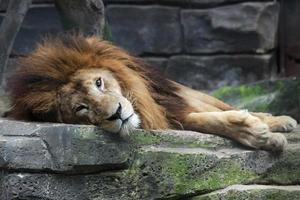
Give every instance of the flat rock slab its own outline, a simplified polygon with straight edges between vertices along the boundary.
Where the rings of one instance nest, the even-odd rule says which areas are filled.
[[[137,130],[126,136],[107,133],[96,127],[77,125],[20,122],[0,119],[0,199],[35,199],[49,199],[53,200],[68,199],[84,200],[95,199],[123,199],[127,200],[138,199],[186,199],[190,198],[201,199],[210,199],[222,196],[225,200],[234,195],[247,195],[251,198],[260,192],[267,195],[259,199],[264,199],[281,191],[281,195],[292,195],[288,197],[299,197],[299,187],[290,185],[300,185],[300,135],[299,130],[286,135],[290,144],[284,152],[279,155],[264,151],[254,151],[244,147],[230,140],[217,136],[187,131],[153,131]],[[256,186],[244,189],[241,185],[255,185],[282,185],[282,188],[267,186],[256,188]],[[244,191],[251,191],[251,195]]]

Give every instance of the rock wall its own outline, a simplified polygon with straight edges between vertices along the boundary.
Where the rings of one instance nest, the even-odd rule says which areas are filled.
[[[284,59],[282,62],[285,66],[283,70],[286,75],[294,76],[296,75],[300,76],[300,31],[297,27],[299,26],[300,22],[300,18],[296,16],[298,16],[299,12],[298,11],[300,8],[300,2],[296,0],[291,0],[289,1],[285,1],[283,6],[282,7],[283,16],[284,16],[281,23],[282,23],[282,29],[281,33],[282,37],[281,42],[283,43],[282,46],[282,56]]]
[[[143,57],[148,61],[165,72],[171,78],[195,88],[211,90],[226,85],[236,85],[242,83],[247,83],[271,77],[277,69],[275,52],[276,52],[278,20],[280,5],[277,1],[239,0],[187,0],[183,1],[177,0],[105,0],[107,16],[114,42],[135,54]],[[57,12],[51,0],[36,0],[25,19],[24,23],[14,46],[12,57],[29,53],[42,36],[53,33],[61,32],[62,29]],[[16,61],[12,59],[7,73],[13,69]],[[3,0],[0,7],[3,11],[8,0]]]
[[[283,153],[278,155],[263,151],[254,151],[243,147],[233,141],[216,136],[186,131],[167,131],[163,132],[138,130],[127,136],[121,136],[104,132],[93,126],[87,126],[56,124],[44,124],[19,122],[0,119],[0,200],[7,200],[109,200],[123,200],[182,199],[187,200],[240,199],[258,200],[277,199],[300,200],[300,129],[293,133],[286,134],[290,144]]]

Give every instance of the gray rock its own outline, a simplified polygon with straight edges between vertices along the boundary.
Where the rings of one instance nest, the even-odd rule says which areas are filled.
[[[45,7],[34,7],[30,9],[25,18],[20,31],[17,36],[15,42],[12,53],[14,55],[21,55],[26,54],[32,51],[36,47],[36,43],[40,41],[43,37],[48,36],[52,34],[56,34],[62,30],[61,22],[60,22],[58,14],[56,10],[53,6]]]
[[[10,101],[8,96],[5,91],[1,86],[0,88],[0,117],[4,115],[3,114],[9,110],[10,108]]]
[[[77,172],[84,173],[98,172],[108,169],[114,169],[123,168],[129,160],[130,156],[130,147],[124,140],[117,135],[106,134],[94,127],[88,126],[83,126],[79,127],[71,125],[60,125],[40,124],[9,121],[5,120],[0,120],[0,138],[2,150],[0,156],[4,162],[0,168],[5,166],[10,169],[40,170],[38,171],[48,170],[58,172],[62,172],[73,173]]]
[[[257,82],[252,84],[244,85],[233,87],[228,87],[228,86],[220,88],[217,90],[212,92],[212,95],[240,109],[247,109],[251,111],[260,112],[266,112],[271,113],[275,115],[287,115],[291,116],[300,121],[300,95],[299,97],[300,89],[299,91],[300,82],[299,78],[285,78],[287,79],[270,80],[266,80]]]
[[[300,198],[300,186],[279,186],[259,185],[235,185],[224,189],[210,193],[211,194],[202,195],[198,197],[191,198],[190,200],[205,200],[226,199],[238,199],[257,200],[274,199],[279,199],[296,200]]]
[[[227,200],[226,191],[233,191],[242,192],[243,187],[252,192],[257,186],[232,186],[230,185],[257,184],[295,185],[300,181],[299,163],[300,159],[300,152],[299,145],[300,139],[299,130],[294,133],[287,134],[288,139],[291,143],[283,153],[278,155],[263,151],[253,151],[226,139],[216,136],[187,131],[151,131],[137,130],[126,136],[120,136],[103,132],[92,126],[19,122],[2,119],[0,127],[0,199],[52,200],[71,199],[81,200],[98,199],[122,199],[126,200],[139,199],[187,199],[198,194],[204,194],[196,198],[205,199],[207,195],[216,196],[225,194]],[[299,194],[299,186],[265,186],[260,188],[260,194],[266,195],[263,199],[280,191],[283,196],[293,197]],[[230,187],[224,190],[219,189]]]
[[[181,12],[182,24],[184,28],[184,43],[185,51],[189,53],[215,53],[224,52],[228,53],[237,52],[255,52],[259,53],[266,52],[274,48],[276,44],[276,34],[278,26],[279,5],[273,1],[268,3],[244,3],[210,9],[200,10],[184,10]]]
[[[270,78],[272,69],[275,69],[275,61],[272,55],[217,55],[215,56],[175,56],[170,58],[166,72],[169,77],[188,86],[198,89],[212,90],[224,86],[235,85],[252,82],[259,80]]]
[[[186,7],[190,7],[193,6],[193,8],[195,8],[194,6],[196,6],[200,8],[212,7],[213,6],[228,4],[243,2],[247,2],[247,0],[103,0],[104,2],[108,4],[112,3],[117,4],[115,3],[124,4],[144,4],[149,3],[174,5],[178,5]],[[259,0],[262,2],[267,1],[271,1],[269,0]]]
[[[113,6],[108,6],[106,10],[108,19],[111,29],[114,42],[128,50],[136,54],[145,54],[149,53],[162,54],[171,54],[180,52],[182,47],[182,40],[179,10],[179,8],[158,6],[126,6],[128,5],[120,6],[115,5]]]
[[[283,9],[284,12],[288,14],[285,15],[284,22],[282,23],[284,23],[286,28],[285,31],[286,32],[285,39],[284,37],[287,47],[298,47],[299,50],[300,43],[299,39],[300,35],[300,30],[296,28],[295,30],[295,27],[300,24],[300,20],[298,17],[294,17],[298,15],[297,11],[300,7],[299,1],[295,0],[292,0],[285,2]],[[293,54],[293,52],[289,52],[292,54]]]
[[[18,59],[16,58],[9,58],[7,65],[7,66],[4,71],[3,76],[3,81],[1,86],[0,87],[3,87],[1,88],[6,89],[8,85],[7,86],[8,82],[7,84],[8,79],[11,75],[16,69],[19,65],[18,64]],[[3,93],[1,96],[2,96],[5,94]],[[0,98],[2,99],[4,98]],[[1,100],[0,101],[1,103]]]
[[[153,57],[144,57],[143,59],[148,63],[150,67],[152,67],[157,70],[163,72],[164,72],[167,67],[168,63],[168,59],[167,58]]]
[[[0,11],[5,11],[7,8],[9,0],[2,0],[0,3]],[[53,0],[33,0],[33,4],[47,4],[52,3],[55,1]]]

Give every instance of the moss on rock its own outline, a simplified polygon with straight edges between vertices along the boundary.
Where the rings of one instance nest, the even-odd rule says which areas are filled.
[[[224,87],[212,92],[212,95],[220,99],[241,109],[248,109],[252,111],[263,112],[268,112],[272,113],[276,115],[290,115],[299,120],[300,120],[300,80],[296,78],[292,79],[284,79],[272,81],[263,81],[253,84],[240,86],[228,87]]]
[[[221,199],[228,200],[284,200],[282,199],[291,200],[298,200],[300,197],[300,187],[298,186],[268,186],[260,185],[250,186],[238,185],[236,186],[230,187],[223,190],[218,191],[207,194],[192,198],[192,199],[189,200],[217,200]]]

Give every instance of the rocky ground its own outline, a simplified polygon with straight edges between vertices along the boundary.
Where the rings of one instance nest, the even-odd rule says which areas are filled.
[[[296,200],[300,199],[300,126],[295,132],[286,134],[290,144],[282,154],[274,154],[264,151],[255,151],[244,147],[230,140],[216,136],[186,131],[175,131],[171,130],[162,132],[137,130],[128,136],[122,136],[106,133],[93,126],[54,124],[43,124],[11,121],[0,119],[0,199],[52,200],[71,199],[81,200],[120,199],[124,200],[141,199],[187,199],[191,200],[216,199],[256,199],[279,199]]]
[[[300,78],[284,78],[286,79],[268,80],[262,81],[246,85],[221,87],[221,88],[212,92],[212,95],[238,108],[243,109],[248,109],[249,111],[264,112],[271,113],[274,115],[288,115],[300,121]]]

